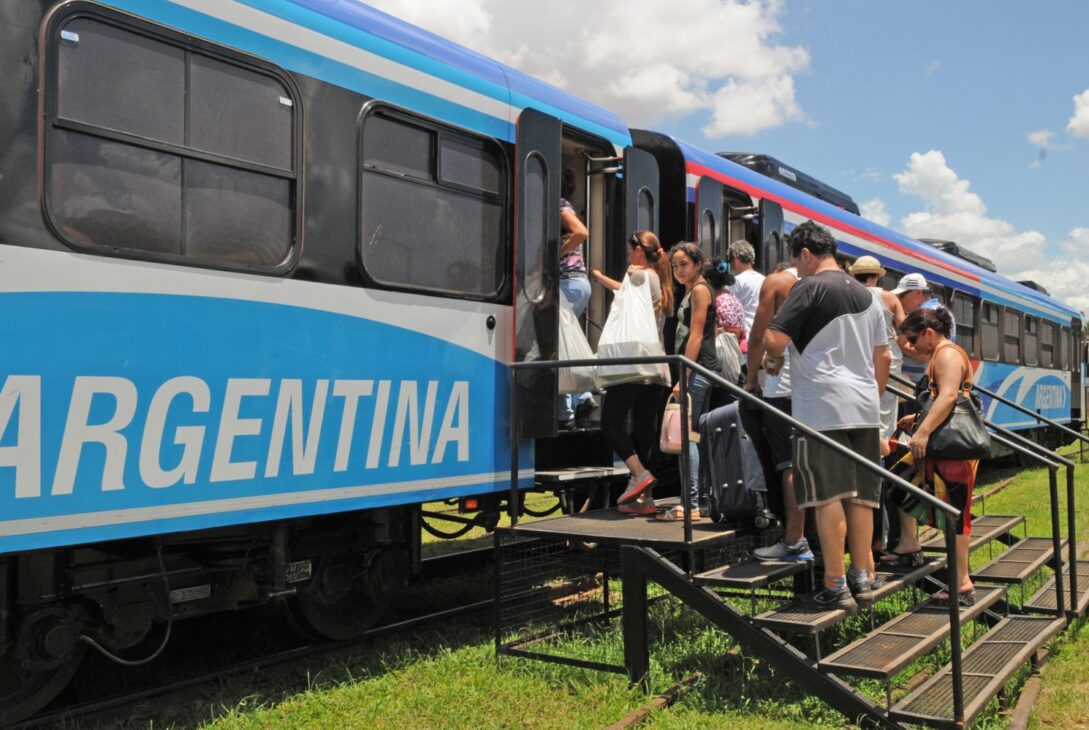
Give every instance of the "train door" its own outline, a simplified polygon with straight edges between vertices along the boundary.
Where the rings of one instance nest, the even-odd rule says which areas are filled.
[[[723,192],[721,183],[704,175],[700,181],[697,189],[696,202],[696,216],[695,225],[696,239],[708,259],[717,256],[724,256],[726,244],[723,240],[722,202]]]
[[[556,360],[558,332],[559,218],[561,170],[562,121],[533,109],[526,109],[519,115],[515,148],[515,201],[513,302],[514,306],[513,362]],[[512,437],[531,438],[554,436],[557,431],[556,397],[558,378],[555,370],[522,370],[515,376],[513,397],[517,400],[516,420],[512,424]]]
[[[783,215],[781,206],[777,203],[766,199],[761,199],[759,209],[759,244],[757,248],[757,268],[768,274],[772,273],[777,265],[782,261],[790,262],[790,256],[783,234]]]

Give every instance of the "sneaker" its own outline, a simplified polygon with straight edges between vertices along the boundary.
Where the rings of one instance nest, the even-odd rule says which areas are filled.
[[[653,517],[657,512],[655,503],[651,498],[644,501],[634,501],[618,506],[618,511],[622,514],[632,516],[649,516]]]
[[[574,417],[576,424],[580,427],[586,427],[593,424],[592,416],[599,406],[596,400],[591,397],[577,404],[574,410]]]
[[[860,606],[865,607],[872,604],[875,600],[874,591],[883,586],[886,582],[884,577],[880,575],[875,575],[873,579],[866,578],[855,581],[848,573],[847,580],[847,585],[850,592]]]
[[[835,589],[829,588],[825,586],[811,593],[802,594],[797,597],[797,602],[802,605],[811,606],[827,610],[837,609],[846,611],[850,614],[857,613],[858,605],[852,596],[849,588]]]
[[[797,562],[811,560],[815,557],[809,547],[807,539],[803,537],[799,542],[793,545],[789,545],[782,539],[772,545],[754,550],[754,554],[759,560],[768,561]]]
[[[635,500],[648,489],[656,483],[656,478],[649,471],[645,471],[641,474],[637,475],[632,475],[625,490],[617,500],[618,504],[622,505]]]

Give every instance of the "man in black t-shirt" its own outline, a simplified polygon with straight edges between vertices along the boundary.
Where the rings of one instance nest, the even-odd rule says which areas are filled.
[[[798,226],[790,236],[792,255],[801,277],[772,321],[765,337],[766,366],[773,374],[781,365],[784,352],[789,347],[794,418],[864,458],[879,464],[880,420],[879,397],[886,384],[890,360],[888,338],[880,305],[868,290],[839,268],[835,259],[836,241],[826,229],[810,221]],[[794,434],[794,489],[799,508],[813,508],[822,547],[825,570],[824,586],[799,600],[828,608],[857,609],[856,601],[872,602],[875,576],[872,552],[873,510],[879,507],[880,476],[801,433]],[[849,577],[844,568],[845,539],[853,562]]]

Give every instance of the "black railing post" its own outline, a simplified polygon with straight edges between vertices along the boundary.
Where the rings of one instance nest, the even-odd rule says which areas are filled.
[[[647,629],[648,621],[647,578],[638,558],[638,546],[624,545],[621,550],[622,595],[623,599],[622,614],[625,667],[630,681],[633,685],[640,684],[645,692],[649,692],[650,682],[649,654]]]
[[[1071,463],[1066,465],[1066,480],[1068,523],[1068,563],[1071,607],[1076,614],[1080,605],[1078,591],[1077,546],[1077,536],[1075,498],[1075,466]]]
[[[510,368],[509,386],[510,448],[511,480],[508,509],[511,524],[513,528],[517,523],[520,509],[519,468],[518,449],[519,451],[518,420],[519,416],[516,379],[518,374],[516,369]]]
[[[1056,606],[1057,616],[1065,616],[1065,597],[1063,587],[1061,537],[1059,514],[1059,502],[1057,482],[1057,465],[1048,466],[1049,474],[1049,492],[1051,503],[1051,518],[1053,549],[1053,569],[1055,573]]]
[[[961,580],[956,554],[956,526],[957,518],[951,518],[946,514],[945,536],[947,559],[947,594],[949,599],[951,656],[951,673],[953,692],[954,720],[959,726],[964,724],[964,707],[960,621],[960,586]]]
[[[680,405],[681,435],[681,450],[679,462],[681,473],[680,486],[680,494],[684,520],[683,529],[685,546],[692,546],[692,509],[689,498],[690,480],[690,470],[689,445],[690,441],[689,426],[690,412],[688,398],[687,369],[683,361],[678,366],[678,374]],[[697,501],[698,499],[698,477],[697,479]],[[688,563],[690,571],[692,566]]]

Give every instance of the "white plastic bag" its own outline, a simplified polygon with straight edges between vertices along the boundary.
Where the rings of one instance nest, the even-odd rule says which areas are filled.
[[[642,284],[634,285],[626,275],[620,288],[616,293],[607,319],[599,339],[597,356],[600,360],[614,358],[663,356],[664,352],[659,339],[651,297],[649,281],[644,274]],[[603,388],[620,383],[649,381],[669,385],[670,381],[668,367],[664,362],[655,364],[598,365],[595,374],[597,385]]]
[[[716,337],[715,343],[720,375],[729,382],[733,384],[738,384],[740,380],[743,357],[737,336],[730,332],[719,332]]]
[[[560,360],[581,360],[594,358],[594,354],[576,317],[570,304],[564,299],[560,302],[559,323],[558,356]],[[559,369],[558,391],[560,394],[581,393],[591,390],[595,387],[594,366],[576,367]]]

